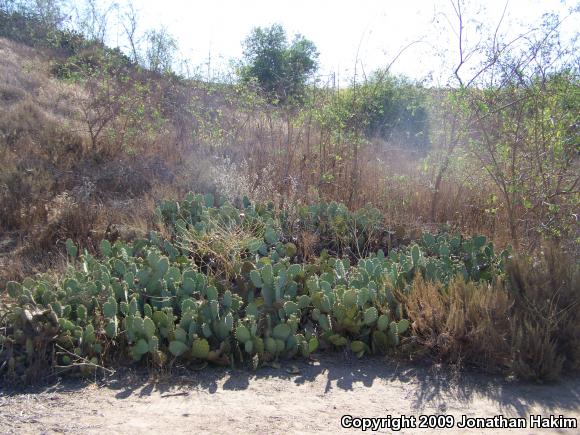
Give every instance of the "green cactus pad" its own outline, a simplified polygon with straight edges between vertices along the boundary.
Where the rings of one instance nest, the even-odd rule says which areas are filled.
[[[83,304],[79,304],[76,309],[77,317],[78,319],[82,321],[86,321],[87,315],[87,309]]]
[[[103,304],[103,316],[104,316],[108,319],[112,319],[117,313],[117,301],[111,296],[108,301]]]
[[[259,354],[262,354],[264,351],[264,342],[261,337],[257,337],[253,339],[254,347],[254,351]]]
[[[295,244],[290,242],[285,245],[285,254],[286,256],[291,258],[295,256],[297,251],[297,248]]]
[[[192,345],[192,356],[199,359],[206,359],[208,356],[210,349],[208,341],[205,339],[195,339]]]
[[[19,297],[22,293],[22,285],[18,283],[13,281],[9,281],[6,285],[6,288],[8,293],[10,297],[15,298]]]
[[[309,296],[307,295],[300,295],[298,299],[298,305],[299,309],[303,309],[307,308],[310,304],[311,300]]]
[[[364,313],[364,321],[365,325],[370,325],[374,323],[378,318],[378,313],[376,308],[374,307],[369,307]]]
[[[284,305],[284,311],[286,315],[288,317],[298,312],[299,311],[299,307],[297,303],[292,301],[286,301]]]
[[[263,284],[260,273],[258,270],[251,270],[250,273],[250,277],[252,282],[255,287],[260,288],[264,285]]]
[[[265,239],[267,243],[271,245],[275,244],[278,240],[278,235],[274,229],[270,227],[269,226],[266,230],[265,235]]]
[[[351,349],[353,353],[359,354],[360,352],[364,352],[364,351],[366,347],[365,343],[361,341],[354,341],[352,342],[351,343]]]
[[[334,334],[329,337],[329,341],[335,346],[339,347],[341,346],[345,346],[348,342],[346,338],[342,336],[337,334]]]
[[[66,240],[66,249],[69,256],[73,258],[76,258],[78,254],[78,249],[77,247],[71,239],[70,238]]]
[[[231,307],[233,301],[232,298],[232,294],[230,290],[227,290],[224,294],[222,300],[223,305],[227,308]]]
[[[187,333],[183,328],[179,327],[177,327],[174,332],[175,340],[183,343],[187,343]]]
[[[473,244],[476,249],[480,249],[485,245],[486,241],[486,237],[482,235],[477,235],[479,236],[474,236],[472,240]]]
[[[275,341],[272,337],[268,337],[265,341],[265,350],[270,353],[275,353],[276,351],[276,339]]]
[[[407,330],[409,327],[409,320],[405,319],[401,319],[397,324],[397,332],[398,334],[402,334],[407,331]]]
[[[84,343],[91,345],[91,344],[95,343],[96,339],[95,332],[94,328],[92,324],[90,324],[86,326],[86,327],[83,334],[83,339]]]
[[[319,343],[318,339],[316,337],[312,337],[308,342],[308,352],[311,353],[315,352],[318,349]]]
[[[115,319],[111,319],[113,320],[109,320],[109,321],[105,327],[105,332],[107,336],[107,337],[112,338],[116,337],[117,333],[117,320]]]
[[[251,339],[251,335],[249,330],[248,329],[245,325],[239,325],[236,329],[235,335],[237,340],[242,343],[244,343],[250,340]]]
[[[151,339],[155,334],[156,330],[156,327],[154,323],[150,318],[146,317],[143,322],[143,329],[144,333],[147,338],[147,339]]]
[[[273,337],[277,339],[285,341],[291,333],[291,329],[289,325],[284,323],[279,323],[281,324],[276,325],[273,330]]]
[[[149,345],[146,340],[142,339],[141,339],[137,341],[137,343],[132,347],[132,351],[133,351],[135,355],[139,355],[140,356],[148,352],[149,350]]]
[[[390,346],[389,344],[389,340],[387,336],[388,335],[381,331],[375,331],[373,334],[373,344],[375,352],[381,354],[385,354],[388,350]]]
[[[279,353],[283,352],[284,351],[286,346],[284,341],[280,339],[276,339],[275,341],[276,345],[276,352]]]
[[[321,327],[324,331],[329,331],[331,330],[331,326],[328,315],[323,314],[321,316],[320,314],[318,321]]]
[[[346,291],[345,292],[342,299],[345,305],[350,307],[355,305],[357,301],[357,294],[355,290],[351,289]]]
[[[389,327],[390,320],[388,315],[387,314],[383,314],[378,318],[377,323],[377,327],[379,331],[386,331]]]
[[[246,315],[257,317],[259,313],[258,309],[255,303],[251,302],[253,303],[249,303],[246,308]]]
[[[188,351],[188,346],[184,343],[182,341],[174,340],[169,343],[169,351],[176,357],[177,357],[183,354]]]
[[[208,286],[206,290],[206,295],[209,301],[217,301],[218,299],[218,291],[215,286]]]
[[[264,284],[270,286],[273,284],[273,270],[271,265],[267,264],[262,268],[261,273],[261,277]]]
[[[109,241],[105,239],[102,239],[100,243],[100,251],[103,256],[108,258],[112,256],[112,250],[111,245]]]
[[[181,284],[181,288],[184,295],[192,295],[195,290],[196,287],[195,282],[192,278],[188,277],[184,277],[182,282]]]

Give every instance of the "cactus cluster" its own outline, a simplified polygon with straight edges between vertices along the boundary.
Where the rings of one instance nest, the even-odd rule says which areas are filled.
[[[152,232],[147,239],[137,239],[130,243],[102,241],[97,257],[79,248],[69,239],[66,244],[69,263],[66,273],[56,280],[52,274],[6,284],[8,303],[4,324],[0,329],[0,375],[23,380],[31,379],[40,361],[49,362],[50,367],[90,373],[91,367],[108,364],[122,353],[134,361],[149,360],[160,366],[173,359],[229,365],[241,362],[256,366],[279,358],[308,357],[320,347],[347,349],[357,355],[386,353],[398,345],[410,327],[397,292],[406,292],[415,276],[446,282],[455,274],[464,274],[466,279],[481,280],[501,270],[508,251],[497,255],[482,236],[471,238],[424,235],[418,244],[389,251],[387,256],[380,248],[353,264],[348,256],[338,258],[329,254],[340,244],[359,250],[346,238],[354,225],[360,225],[360,240],[370,237],[369,228],[378,233],[388,233],[375,211],[367,208],[351,213],[344,206],[332,203],[302,207],[292,225],[317,232],[328,248],[312,261],[302,263],[296,243],[289,232],[290,216],[276,212],[271,205],[251,204],[246,198],[241,209],[208,195],[190,194],[183,202],[165,201],[157,209],[158,219],[171,230],[171,238],[163,238],[160,232]],[[230,281],[220,280],[206,270],[184,246],[184,240],[207,235],[227,225],[246,228],[251,234]]]
[[[390,240],[392,234],[385,225],[382,213],[374,207],[367,205],[353,212],[349,211],[345,205],[334,202],[319,202],[299,207],[298,212],[299,222],[292,222],[293,228],[315,232],[318,236],[321,246],[331,252],[342,255],[348,255],[356,253],[366,255]]]
[[[313,309],[311,313],[313,319],[321,327],[321,337],[336,347],[346,346],[350,342],[351,350],[361,357],[365,353],[386,353],[389,349],[399,344],[399,335],[408,330],[408,321],[403,318],[402,306],[395,297],[388,276],[382,268],[379,259],[376,257],[372,259],[361,260],[355,268],[345,269],[345,261],[334,260],[333,273],[327,272],[318,277],[311,277],[306,284],[312,303]]]

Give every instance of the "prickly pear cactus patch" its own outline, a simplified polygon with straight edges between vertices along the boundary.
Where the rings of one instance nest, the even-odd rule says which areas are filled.
[[[62,276],[46,275],[8,283],[5,290],[7,303],[0,330],[0,376],[10,381],[30,382],[50,372],[93,374],[95,369],[122,363],[150,363],[159,367],[176,359],[198,365],[201,361],[221,365],[247,364],[252,367],[283,358],[308,357],[321,348],[346,350],[360,357],[370,354],[389,354],[411,331],[398,295],[408,291],[415,276],[446,283],[458,273],[468,280],[490,280],[501,271],[510,251],[497,254],[481,235],[468,239],[456,236],[426,234],[414,245],[385,253],[386,245],[372,252],[366,249],[376,243],[372,235],[389,233],[378,211],[367,207],[354,212],[337,203],[320,203],[299,207],[291,223],[287,214],[275,211],[271,204],[252,204],[246,197],[240,209],[208,195],[189,194],[183,202],[163,201],[156,212],[159,225],[170,231],[151,232],[148,239],[137,239],[130,243],[101,241],[96,257],[67,239],[66,245],[68,268]],[[320,235],[320,255],[306,263],[302,257],[303,248],[294,236],[296,229],[312,231]],[[218,258],[228,264],[228,275],[221,274],[210,266]],[[221,241],[212,245],[211,254],[193,255],[208,240]],[[224,234],[234,234],[240,239],[234,244],[222,243]],[[363,259],[350,256],[349,252],[365,252]],[[349,238],[354,231],[359,233],[356,241]]]

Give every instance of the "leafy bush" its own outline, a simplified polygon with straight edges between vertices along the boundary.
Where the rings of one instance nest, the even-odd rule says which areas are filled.
[[[375,74],[357,91],[362,95],[361,108],[361,117],[366,124],[366,136],[371,137],[379,137],[392,143],[398,144],[403,147],[411,147],[425,151],[430,146],[427,96],[426,91],[419,85],[402,78]]]
[[[63,28],[62,24],[64,17],[59,10],[52,10],[44,13],[32,7],[22,7],[12,8],[0,5],[0,37],[4,37],[30,46],[51,48],[56,50],[63,55],[72,55],[88,45],[88,41],[83,36],[80,32],[73,30]],[[47,2],[48,5],[56,2]]]
[[[244,42],[244,51],[245,63],[240,70],[240,75],[243,81],[247,82],[255,80],[261,89],[272,101],[276,100],[284,102],[291,98],[298,98],[302,95],[306,81],[312,73],[316,70],[318,53],[313,43],[298,34],[289,45],[284,29],[277,23],[268,28],[255,28]]]

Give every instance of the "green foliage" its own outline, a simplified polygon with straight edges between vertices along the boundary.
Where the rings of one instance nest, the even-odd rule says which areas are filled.
[[[359,112],[355,118],[362,120],[367,137],[379,137],[385,140],[403,144],[419,149],[425,149],[429,147],[429,128],[427,106],[428,102],[426,92],[419,84],[415,84],[404,78],[395,77],[379,73],[374,73],[371,78],[357,89],[360,101]]]
[[[60,9],[60,1],[35,2],[15,2],[9,1],[0,3],[0,36],[12,39],[22,43],[34,46],[44,46],[66,50],[77,49],[83,42],[82,36],[76,32],[62,29],[62,25],[66,18],[65,14]]]
[[[168,73],[172,71],[174,57],[178,47],[176,39],[169,34],[165,28],[160,28],[162,29],[148,31],[145,36],[146,41],[145,60],[145,66],[150,70],[159,73]]]
[[[315,46],[310,40],[298,35],[289,44],[284,29],[277,23],[268,28],[256,27],[244,42],[244,64],[239,72],[242,80],[246,82],[256,81],[260,88],[268,97],[272,101],[286,102],[291,98],[299,98],[303,93],[306,81],[312,73],[316,70],[318,53]]]
[[[67,28],[69,17],[64,10],[62,1],[58,0],[44,1],[0,2],[0,37],[5,37],[24,44],[35,47],[44,47],[52,49],[65,56],[75,56],[86,50],[97,48],[124,61],[129,64],[129,59],[118,49],[112,49],[105,46],[100,40],[96,40],[78,30]]]
[[[78,253],[78,249],[77,247],[71,239],[69,237],[66,242],[66,247],[67,253],[70,257],[74,259],[77,255]]]

